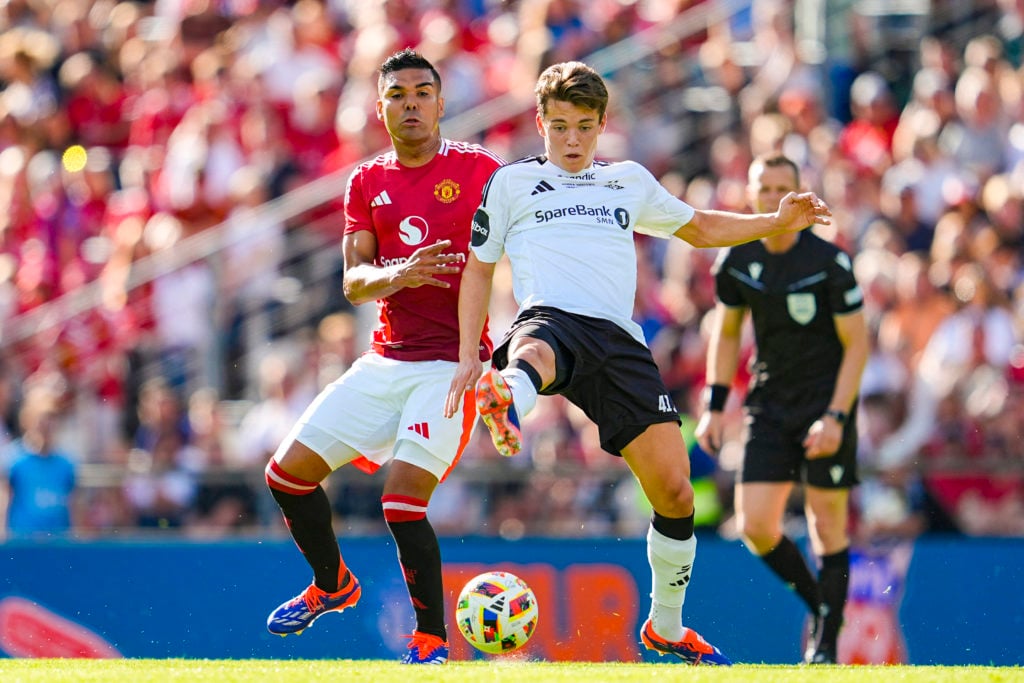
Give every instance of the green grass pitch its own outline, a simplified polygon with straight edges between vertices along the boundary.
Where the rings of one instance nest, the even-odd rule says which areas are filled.
[[[0,660],[0,681],[7,683],[38,683],[92,681],[107,683],[185,683],[214,682],[218,683],[265,682],[307,683],[317,681],[336,683],[462,683],[468,681],[487,683],[596,683],[684,681],[688,683],[849,683],[898,681],[902,683],[979,683],[1024,682],[1024,667],[945,666],[821,666],[737,665],[730,668],[692,667],[681,664],[531,662],[510,657],[464,662],[451,662],[443,666],[412,667],[389,661],[359,660],[249,660],[129,659],[107,660],[43,659]]]

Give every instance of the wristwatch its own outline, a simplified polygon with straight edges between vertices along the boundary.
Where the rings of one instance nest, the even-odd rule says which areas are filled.
[[[846,412],[840,410],[834,409],[828,409],[822,415],[833,418],[839,425],[843,426],[846,424],[848,417]]]

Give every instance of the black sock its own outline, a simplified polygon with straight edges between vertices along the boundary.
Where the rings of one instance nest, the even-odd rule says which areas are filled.
[[[812,615],[817,616],[822,599],[818,582],[813,575],[804,557],[793,541],[784,535],[780,542],[771,550],[760,557],[771,570],[792,590],[804,601]]]
[[[510,361],[507,366],[507,369],[518,369],[522,371],[527,375],[537,392],[542,389],[542,379],[538,371],[532,365],[525,361],[517,358]]]
[[[388,526],[396,542],[399,560],[415,612],[418,631],[435,635],[447,642],[440,550],[436,535],[429,521],[425,517],[414,521],[387,521]]]
[[[655,512],[652,513],[651,523],[655,530],[667,537],[673,539],[683,541],[687,540],[693,536],[694,532],[694,514],[683,518],[667,518]]]
[[[825,608],[822,632],[818,642],[831,646],[836,644],[839,632],[843,622],[843,615],[847,598],[850,568],[849,547],[841,551],[821,557],[821,567],[818,580],[822,598],[822,603]]]
[[[341,557],[337,539],[332,526],[332,515],[328,497],[320,485],[315,490],[305,495],[290,494],[271,487],[270,491],[281,510],[292,537],[313,571],[315,585],[322,590],[333,593],[343,588],[338,585]]]

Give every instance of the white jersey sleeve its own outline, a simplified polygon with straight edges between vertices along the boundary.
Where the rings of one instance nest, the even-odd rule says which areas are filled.
[[[495,171],[484,188],[481,202],[474,216],[472,228],[471,243],[472,252],[481,261],[487,263],[496,263],[505,252],[505,242],[510,226],[508,211],[511,206],[508,196],[509,175]]]
[[[649,182],[645,184],[647,194],[636,222],[635,231],[640,233],[658,237],[671,237],[681,226],[690,222],[695,214],[695,209],[670,193],[646,168],[633,162],[624,162],[633,164],[638,176],[649,176]]]

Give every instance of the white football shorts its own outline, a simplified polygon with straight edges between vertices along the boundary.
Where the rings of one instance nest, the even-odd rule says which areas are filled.
[[[460,457],[471,437],[477,418],[472,392],[467,392],[461,408],[452,418],[444,418],[443,411],[446,396],[457,364],[449,361],[397,361],[369,352],[358,358],[342,376],[323,389],[306,410],[275,453],[275,459],[280,460],[294,439],[318,453],[333,470],[350,463],[371,474],[395,456],[433,473],[441,482]],[[400,446],[404,439],[421,447],[403,450]]]

